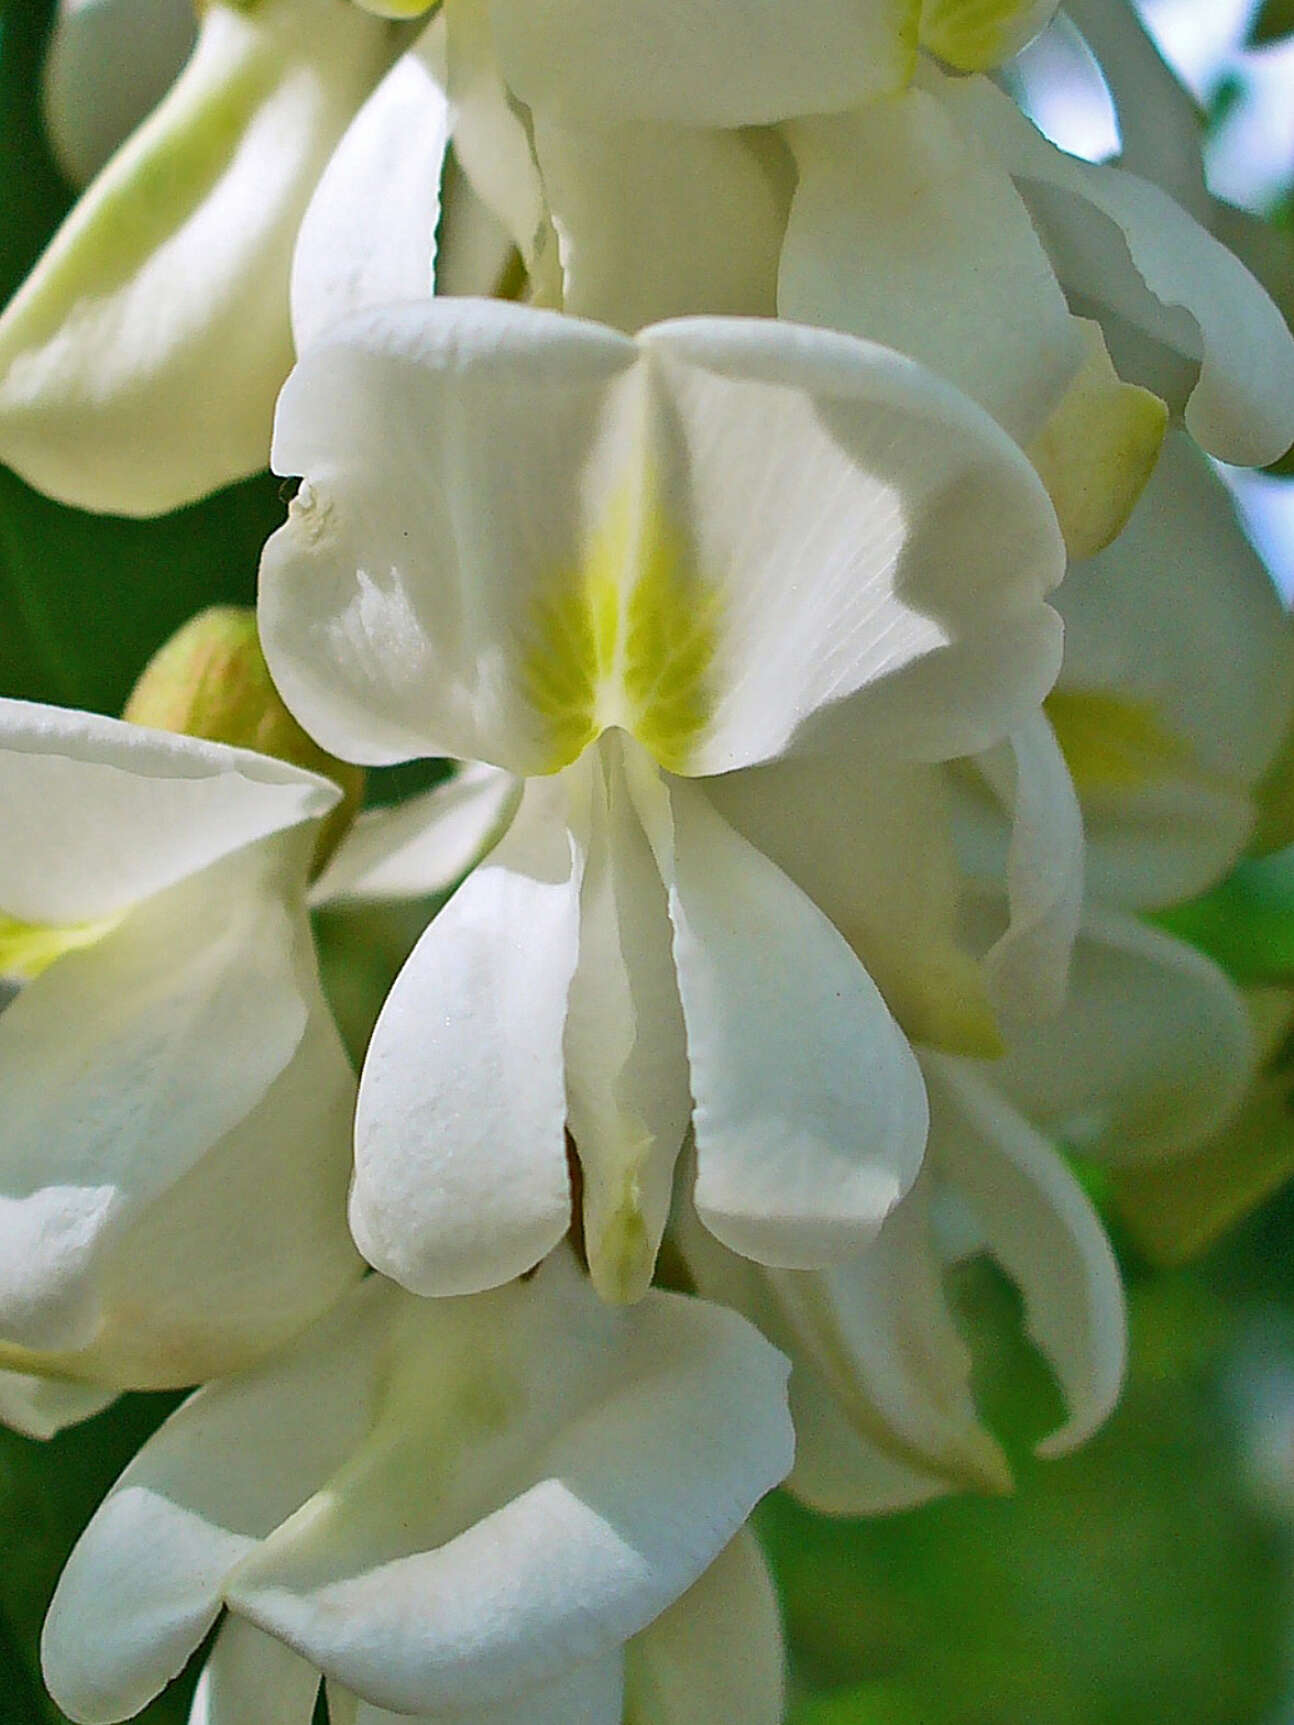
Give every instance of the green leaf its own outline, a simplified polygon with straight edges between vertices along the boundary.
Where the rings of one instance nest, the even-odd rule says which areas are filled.
[[[24,4],[7,4],[0,14],[0,304],[7,300],[21,282],[72,201],[72,194],[55,165],[44,136],[39,113],[40,73],[52,9],[51,0],[29,0]]]
[[[98,516],[68,509],[42,496],[0,467],[0,613],[6,621],[0,636],[0,693],[117,713],[148,658],[189,616],[213,603],[252,604],[261,546],[285,515],[277,481],[265,474],[169,516],[144,521]]]
[[[1264,0],[1251,25],[1248,39],[1251,44],[1256,46],[1278,41],[1294,32],[1294,0]]]

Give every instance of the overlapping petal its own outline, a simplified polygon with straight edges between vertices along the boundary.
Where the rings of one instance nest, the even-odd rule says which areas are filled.
[[[922,77],[951,111],[993,151],[1016,180],[1067,291],[1122,320],[1190,365],[1196,375],[1185,404],[1186,426],[1201,445],[1224,460],[1255,465],[1278,459],[1294,440],[1294,344],[1278,309],[1241,263],[1158,187],[1118,168],[1088,163],[1057,149],[1039,134],[1007,97],[983,79],[949,80],[927,67]]]
[[[758,320],[691,320],[653,327],[632,344],[607,329],[509,306],[447,301],[358,318],[305,357],[281,400],[275,462],[307,477],[288,525],[268,543],[262,566],[262,628],[269,659],[290,706],[334,753],[374,761],[443,752],[533,774],[567,765],[606,725],[623,724],[671,771],[714,773],[778,755],[816,710],[864,691],[892,707],[910,679],[937,687],[945,660],[958,700],[933,707],[911,742],[915,752],[954,752],[969,733],[993,742],[1055,674],[1043,595],[1059,576],[1064,552],[1043,490],[1015,445],[965,399],[919,368],[846,337]],[[1000,636],[1015,628],[1030,650],[1001,655]]]
[[[0,700],[0,800],[5,808],[6,842],[0,849],[0,914],[28,924],[69,925],[108,919],[248,844],[327,813],[340,797],[335,785],[282,761],[194,738],[154,731],[95,714],[18,701]]]
[[[1054,1370],[1067,1404],[1068,1420],[1039,1445],[1040,1455],[1062,1455],[1086,1440],[1110,1414],[1121,1390],[1126,1342],[1122,1287],[1115,1257],[1094,1208],[1059,1154],[996,1090],[991,1068],[930,1054],[922,1062],[931,1098],[930,1161],[972,1209],[989,1251],[1016,1284],[1023,1298],[1027,1331]]]
[[[563,1040],[569,992],[578,957],[582,854],[566,822],[564,782],[532,783],[508,835],[431,924],[395,983],[375,1029],[362,1076],[356,1124],[355,1179],[349,1208],[356,1240],[367,1259],[405,1286],[425,1294],[463,1293],[494,1285],[529,1269],[566,1234],[571,1204],[564,1145],[567,1103],[563,1072]]]
[[[719,817],[699,787],[642,778],[635,785],[636,799],[668,893],[680,997],[686,1026],[697,1156],[696,1206],[707,1227],[733,1249],[763,1262],[793,1267],[818,1264],[846,1256],[873,1236],[917,1174],[927,1127],[926,1101],[914,1056],[871,979],[842,935],[793,883]]]
[[[354,117],[328,161],[300,224],[292,261],[290,286],[293,340],[300,354],[330,326],[353,312],[386,302],[430,296],[435,280],[436,234],[441,212],[441,186],[449,137],[449,109],[445,89],[442,30],[434,24],[396,63]]]
[[[156,1434],[108,1497],[66,1569],[47,1624],[43,1657],[54,1694],[78,1721],[121,1719],[164,1683],[214,1620],[222,1601],[374,1707],[435,1719],[470,1720],[552,1685],[570,1701],[580,1673],[603,1685],[622,1647],[699,1578],[792,1459],[783,1360],[738,1316],[694,1301],[655,1293],[624,1315],[603,1306],[565,1253],[527,1282],[476,1299],[423,1303],[373,1278],[274,1364],[199,1393]]]
[[[274,397],[292,362],[286,286],[296,229],[319,173],[351,113],[382,72],[393,50],[390,27],[331,0],[267,0],[251,11],[221,2],[206,8],[195,53],[161,105],[113,158],[79,201],[0,321],[0,456],[40,489],[78,507],[131,515],[160,514],[265,466]]]
[[[308,1017],[309,937],[302,909],[294,917],[285,905],[279,877],[286,871],[303,871],[307,830],[251,847],[155,896],[90,948],[71,952],[20,993],[0,1022],[0,1063],[7,1106],[0,1138],[0,1265],[0,1331],[9,1341],[40,1350],[77,1348],[93,1341],[99,1315],[94,1264],[106,1244],[141,1208],[184,1176],[213,1144],[247,1115],[289,1061],[304,1035]]]
[[[994,1080],[1027,1118],[1044,1130],[1062,1135],[1085,1153],[1122,1163],[1189,1149],[1215,1129],[1240,1100],[1252,1069],[1251,1033],[1242,998],[1220,970],[1196,950],[1120,913],[1088,908],[1074,950],[1068,995],[1063,1010],[1019,1039],[994,1067]],[[1001,917],[981,902],[975,915],[986,933]]]

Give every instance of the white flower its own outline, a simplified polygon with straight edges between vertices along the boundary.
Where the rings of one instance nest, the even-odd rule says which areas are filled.
[[[77,187],[85,185],[170,88],[193,49],[197,24],[191,0],[59,0],[42,74],[42,108],[52,151],[66,177]]]
[[[340,795],[327,781],[268,757],[87,714],[8,701],[0,704],[0,793],[6,812],[6,842],[0,854],[0,973],[28,980],[0,1017],[0,1365],[114,1386],[179,1384],[242,1364],[311,1320],[358,1271],[343,1217],[354,1081],[320,992],[305,904],[307,872],[320,824]]]
[[[743,1529],[696,1582],[656,1620],[624,1644],[622,1673],[613,1660],[516,1696],[502,1705],[414,1715],[413,1725],[547,1725],[644,1725],[779,1725],[784,1717],[781,1629],[774,1586],[755,1538]],[[188,1725],[244,1725],[250,1720],[309,1725],[320,1683],[320,1670],[241,1616],[230,1613],[224,1621],[198,1683]],[[327,1680],[328,1716],[333,1725],[400,1725],[411,1716],[386,1711]]]
[[[392,29],[335,0],[262,0],[250,7],[214,0],[203,11],[196,52],[169,93],[86,190],[0,319],[0,457],[39,489],[79,507],[132,515],[159,514],[264,467],[274,398],[293,360],[288,313],[288,274],[298,223],[333,144],[400,44]]]
[[[647,1287],[690,1114],[700,1150],[697,1201],[708,1224],[735,1248],[778,1263],[814,1263],[849,1253],[875,1230],[917,1172],[927,1119],[916,1062],[874,983],[824,914],[727,822],[709,791],[716,779],[797,752],[855,762],[924,762],[989,745],[1033,714],[1057,664],[1054,616],[1041,601],[1063,558],[1047,499],[1021,454],[970,404],[916,367],[844,337],[771,323],[711,320],[660,326],[633,342],[587,323],[495,303],[449,302],[392,308],[357,320],[308,352],[279,403],[276,465],[307,476],[287,526],[266,546],[260,626],[277,683],[297,715],[332,752],[372,762],[440,754],[490,763],[528,781],[508,835],[432,925],[397,981],[374,1036],[361,1089],[351,1223],[369,1260],[416,1292],[467,1292],[519,1274],[563,1237],[572,1205],[563,1140],[568,1123],[580,1155],[589,1256],[599,1289],[625,1299]],[[939,908],[915,962],[949,979],[934,960],[952,905]]]
[[[1060,685],[1047,702],[1083,805],[1089,895],[1061,1011],[1049,1020],[1014,1018],[1008,1053],[990,1064],[919,1050],[932,1114],[926,1161],[919,1182],[859,1258],[818,1273],[765,1269],[727,1253],[680,1204],[676,1234],[702,1293],[740,1308],[795,1359],[791,1393],[799,1446],[792,1487],[817,1508],[853,1514],[893,1509],[959,1486],[1001,1488],[1010,1475],[971,1398],[970,1356],[953,1323],[942,1284],[946,1264],[970,1251],[989,1251],[1021,1290],[1029,1335],[1052,1366],[1069,1412],[1040,1453],[1059,1455],[1083,1441],[1109,1412],[1120,1388],[1124,1346],[1119,1274],[1095,1211],[1055,1147],[1062,1142],[1115,1169],[1151,1167],[1204,1145],[1241,1102],[1255,1055],[1242,997],[1206,958],[1125,914],[1199,893],[1230,868],[1254,827],[1253,787],[1282,741],[1291,708],[1290,626],[1268,576],[1243,535],[1221,482],[1184,433],[1175,432],[1126,532],[1096,560],[1072,568],[1058,596],[1068,631]],[[1009,839],[1001,809],[958,774],[957,828],[965,865],[983,885],[962,902],[963,928],[987,947],[1004,923],[1000,886]],[[875,935],[842,917],[823,890],[826,830],[788,772],[780,807],[779,863],[850,933],[871,965]]]
[[[198,1393],[146,1444],[99,1510],[69,1561],[51,1607],[43,1644],[46,1678],[61,1707],[80,1722],[121,1720],[144,1705],[181,1666],[227,1607],[197,1716],[209,1725],[265,1715],[233,1707],[240,1685],[283,1684],[282,1703],[308,1717],[319,1672],[372,1707],[446,1722],[528,1718],[620,1725],[627,1644],[698,1582],[793,1459],[783,1359],[734,1312],[654,1291],[628,1314],[604,1307],[564,1250],[527,1281],[474,1298],[427,1303],[372,1277],[277,1359]],[[770,1628],[757,1577],[744,1576],[735,1612]],[[687,1626],[673,1623],[657,1658],[685,1653]],[[750,1716],[774,1718],[776,1683]],[[767,1681],[771,1662],[756,1652],[756,1668]]]
[[[1066,654],[1058,684],[1047,704],[1083,805],[1089,889],[1100,902],[1151,910],[1191,898],[1222,877],[1238,859],[1255,826],[1254,788],[1285,739],[1294,700],[1294,645],[1289,616],[1239,522],[1224,483],[1182,433],[1172,433],[1143,499],[1120,538],[1099,557],[1071,568],[1056,601],[1066,621]]]

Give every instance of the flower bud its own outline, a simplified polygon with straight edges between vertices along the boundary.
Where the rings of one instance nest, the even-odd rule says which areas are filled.
[[[202,738],[269,755],[329,778],[342,789],[343,799],[323,822],[315,856],[316,870],[324,865],[363,804],[364,769],[334,758],[313,741],[287,709],[273,683],[261,649],[254,611],[250,608],[217,605],[192,617],[155,653],[137,681],[122,714],[131,723]]]

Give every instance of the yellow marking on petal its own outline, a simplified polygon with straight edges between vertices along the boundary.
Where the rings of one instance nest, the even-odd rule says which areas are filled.
[[[1170,731],[1162,722],[1150,700],[1100,691],[1053,690],[1044,704],[1079,795],[1137,789],[1168,776],[1177,776],[1184,770],[1197,779],[1207,776],[1196,762],[1193,749],[1183,737]]]
[[[709,675],[715,652],[719,593],[701,583],[683,544],[651,496],[637,501],[626,488],[614,501],[581,566],[543,587],[533,607],[521,678],[529,702],[543,722],[548,752],[544,770],[552,773],[570,764],[607,728],[618,725],[634,735],[666,770],[685,771],[693,747],[713,712]]]
[[[988,71],[1019,51],[1048,23],[1058,7],[1058,0],[923,0],[920,19],[920,44],[960,72]]]
[[[121,923],[120,915],[64,926],[31,924],[0,914],[0,977],[21,982],[30,982],[66,954],[95,945]]]
[[[591,1280],[599,1296],[610,1304],[627,1305],[636,1302],[648,1291],[655,1265],[655,1254],[651,1246],[642,1209],[641,1186],[636,1163],[625,1170],[619,1199],[609,1211],[594,1218],[588,1214],[592,1207],[586,1200],[585,1242]]]
[[[1118,378],[1098,324],[1081,319],[1087,357],[1027,452],[1049,493],[1071,558],[1082,559],[1095,555],[1121,533],[1156,464],[1168,423],[1168,408],[1155,394]]]

